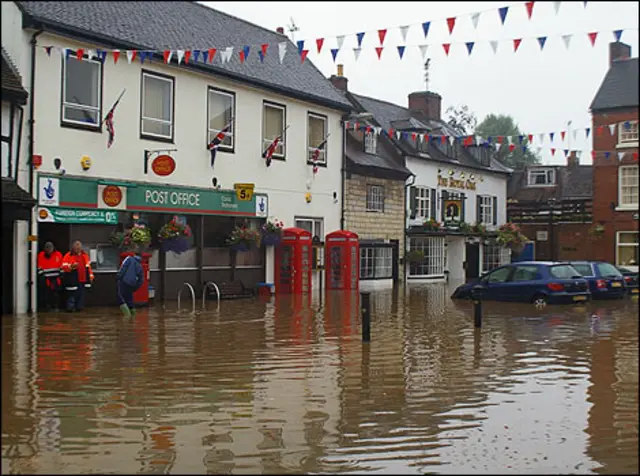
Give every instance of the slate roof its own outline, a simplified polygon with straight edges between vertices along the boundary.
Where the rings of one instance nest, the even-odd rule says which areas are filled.
[[[350,93],[365,111],[372,113],[375,120],[379,126],[386,130],[392,128],[396,129],[400,128],[426,130],[433,134],[440,135],[458,136],[460,134],[445,122],[426,118],[424,115],[411,111],[407,108],[388,102],[368,97]],[[447,154],[444,147],[430,141],[428,147],[428,157],[418,152],[411,142],[404,140],[399,141],[394,138],[394,142],[408,155],[427,160],[431,159],[439,161],[472,168],[502,173],[510,173],[511,169],[505,166],[495,159],[490,157],[489,167],[482,164],[471,152],[471,147],[466,148],[456,143],[455,147],[456,151],[455,157]]]
[[[66,33],[80,39],[104,44],[105,48],[111,47],[127,49],[152,50],[201,49],[235,47],[230,63],[221,64],[218,51],[213,64],[205,64],[200,60],[197,67],[216,74],[245,82],[304,100],[341,110],[348,110],[349,103],[308,59],[302,64],[297,47],[285,36],[225,13],[193,2],[181,1],[102,1],[22,1],[17,3],[26,15],[26,26],[38,27],[40,23],[47,29]],[[287,52],[282,65],[279,61],[278,43],[287,41]],[[248,59],[240,64],[239,53],[246,44],[251,47]],[[258,56],[259,45],[270,44],[263,64]],[[158,60],[163,61],[160,54]]]
[[[23,105],[26,104],[28,94],[22,85],[22,79],[8,54],[2,46],[1,82],[2,98],[10,101],[13,100]]]
[[[580,199],[593,199],[592,178],[592,166],[588,165],[579,165],[577,166],[535,166],[529,167],[524,170],[514,171],[508,182],[507,195],[509,199],[516,199],[520,202],[545,202],[552,197],[557,200]],[[553,168],[556,172],[556,185],[548,187],[529,187],[527,182],[528,180],[528,170]]]
[[[378,143],[376,154],[369,154],[364,152],[364,146],[362,142],[356,138],[353,131],[347,133],[346,155],[347,160],[358,166],[377,169],[386,172],[390,171],[403,180],[412,175],[412,172],[396,160],[392,156],[386,149],[383,144]]]
[[[621,60],[613,62],[606,75],[591,105],[591,111],[627,107],[638,107],[639,103],[639,58],[630,58],[632,59]]]
[[[33,205],[37,202],[29,193],[16,184],[16,182],[10,178],[6,177],[2,177],[2,202],[5,203],[18,204]]]

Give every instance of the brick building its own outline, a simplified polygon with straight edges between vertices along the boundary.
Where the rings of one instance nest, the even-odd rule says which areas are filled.
[[[636,270],[638,269],[638,206],[639,202],[638,153],[639,83],[638,58],[631,58],[631,47],[621,42],[610,43],[610,67],[591,105],[592,118],[594,161],[593,179],[594,199],[593,215],[594,223],[604,226],[604,232],[600,245],[595,249],[593,258],[601,259]],[[615,129],[610,128],[615,123]]]

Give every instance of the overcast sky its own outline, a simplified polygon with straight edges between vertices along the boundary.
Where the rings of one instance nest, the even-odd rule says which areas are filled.
[[[583,2],[562,2],[557,15],[552,2],[535,2],[531,21],[527,16],[525,3],[467,2],[217,2],[202,3],[273,30],[280,26],[288,30],[292,18],[299,29],[295,34],[295,41],[304,39],[311,60],[327,76],[336,72],[336,64],[343,63],[350,91],[407,106],[408,93],[425,89],[423,61],[418,45],[428,44],[427,57],[431,58],[429,89],[442,95],[443,117],[448,106],[467,104],[481,121],[489,113],[509,114],[515,118],[523,133],[557,132],[552,146],[546,133],[540,156],[544,163],[565,163],[563,149],[570,148],[584,150],[580,163],[591,164],[591,141],[585,139],[584,128],[590,126],[589,106],[608,68],[608,45],[614,39],[613,30],[624,29],[622,41],[632,45],[632,56],[638,57],[638,2],[588,2],[585,9]],[[379,44],[377,29],[387,28],[382,59],[378,60],[375,49]],[[345,34],[345,40],[334,65],[330,50],[336,47],[336,36]],[[353,48],[357,46],[356,33],[365,31],[361,55],[356,62]],[[577,140],[570,134],[561,143],[560,130],[567,130],[567,121],[572,121],[572,129],[578,129]],[[509,6],[505,24],[501,26],[497,8]],[[453,34],[449,35],[446,18],[457,16]],[[594,48],[590,44],[587,32],[600,31]],[[326,38],[320,56],[316,51],[316,38]],[[425,41],[421,24],[431,20],[431,27]],[[398,27],[410,24],[405,44]],[[513,38],[524,38],[518,50],[513,54]],[[407,44],[403,60],[399,59],[397,45]],[[567,50],[561,35],[574,34]],[[481,11],[477,28],[473,27],[471,15]],[[500,40],[497,53],[493,53],[489,40]],[[542,52],[536,38],[541,36],[548,37]],[[445,56],[442,43],[452,43],[449,57]],[[476,41],[470,57],[464,42]],[[552,158],[550,147],[558,149]],[[539,144],[536,136],[533,149]]]

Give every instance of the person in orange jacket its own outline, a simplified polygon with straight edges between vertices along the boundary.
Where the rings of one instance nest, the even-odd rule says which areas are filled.
[[[44,309],[48,310],[52,309],[57,311],[59,304],[59,294],[62,284],[60,274],[61,274],[62,254],[56,250],[52,242],[46,242],[43,249],[38,255],[37,262],[38,276],[40,284],[39,289],[42,293],[42,300]]]
[[[64,285],[68,294],[67,303],[67,312],[79,311],[84,308],[84,301],[86,289],[90,288],[94,278],[93,272],[91,268],[89,256],[82,249],[82,243],[78,240],[73,243],[72,250],[65,255],[62,261],[62,269]]]

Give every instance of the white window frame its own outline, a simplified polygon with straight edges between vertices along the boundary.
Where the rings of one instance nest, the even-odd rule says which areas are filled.
[[[369,212],[384,213],[385,191],[384,186],[379,184],[366,184],[366,211]]]
[[[620,236],[625,234],[634,235],[640,235],[639,231],[618,231],[616,234],[616,266],[622,266],[628,268],[633,271],[638,271],[639,264],[637,262],[635,265],[623,264],[620,263],[620,247],[636,247],[640,246],[637,240],[635,243],[621,243]]]
[[[310,132],[311,134],[310,120],[312,119],[319,120],[323,121],[323,139],[327,138],[328,126],[328,118],[322,115],[310,112],[308,112],[307,117],[307,163],[311,164],[313,155],[317,147],[312,146],[311,141]],[[326,166],[327,162],[327,158],[328,140],[324,147],[320,151],[317,163]]]
[[[174,112],[175,82],[175,78],[143,70],[142,73],[141,96],[141,115],[140,130],[142,138],[151,139],[157,139],[173,141],[174,133]],[[170,84],[170,106],[169,110],[171,119],[167,120],[145,116],[145,78],[148,77],[158,80],[164,81]],[[147,121],[164,124],[168,124],[170,127],[170,133],[168,136],[144,131],[144,127],[145,121]]]
[[[383,279],[393,279],[393,248],[388,246],[360,246],[360,279],[364,280]],[[370,271],[363,276],[363,269]]]
[[[637,210],[639,205],[639,176],[638,178],[639,170],[639,165],[627,165],[618,167],[618,210]],[[631,201],[625,203],[624,198],[623,187],[627,187],[632,188],[634,185],[623,185],[623,176],[626,171],[630,171],[630,177],[635,177],[636,182],[635,184],[635,202]],[[633,190],[631,190],[631,195],[633,195]]]
[[[372,131],[368,133],[364,132],[364,153],[375,155],[377,152],[377,138],[375,133]]]
[[[411,237],[409,240],[409,246],[411,251],[421,251],[425,253],[425,257],[429,257],[432,259],[427,263],[420,264],[418,265],[409,263],[408,277],[413,278],[431,278],[444,277],[444,273],[446,266],[445,237]],[[415,267],[418,272],[413,273]]]
[[[530,169],[527,176],[528,180],[527,182],[529,187],[546,187],[555,185],[556,179],[555,169],[549,168],[540,168],[538,169]],[[535,183],[532,179],[534,175],[540,175],[544,174],[546,182],[543,184],[539,184]]]
[[[211,94],[215,94],[221,96],[229,97],[232,99],[231,106],[231,117],[234,118],[236,110],[236,96],[234,92],[224,90],[209,86],[207,94],[207,125],[208,141],[208,145],[221,130],[210,128],[210,102]],[[228,152],[233,152],[235,148],[235,121],[231,120],[231,127],[229,132],[225,134],[225,138],[229,137],[231,140],[231,145],[226,145],[222,143],[218,146],[218,150]]]
[[[295,227],[300,228],[299,222],[311,222],[312,234],[312,238],[317,235],[321,242],[324,242],[324,218],[312,217],[295,216],[294,221]]]
[[[78,61],[75,55],[70,54],[63,57],[62,88],[61,121],[63,125],[77,125],[89,128],[100,129],[103,117],[102,110],[103,78],[103,63],[98,59],[90,58],[85,54],[82,61],[84,62],[98,65],[99,71],[98,98],[98,107],[89,106],[81,104],[74,103],[67,101],[66,94],[67,61]],[[65,113],[67,107],[82,110],[97,112],[97,123],[93,124],[66,118]]]
[[[281,125],[282,136],[275,150],[281,149],[282,153],[276,152],[273,153],[272,158],[276,158],[281,160],[285,160],[286,154],[286,106],[268,101],[263,101],[262,116],[262,146],[261,153],[265,151],[272,143],[275,137],[269,138],[265,138],[266,116],[265,112],[267,108],[277,109],[282,111],[282,127]]]
[[[639,139],[640,129],[638,120],[631,120],[618,123],[618,140],[617,147],[638,147],[639,143]],[[625,123],[629,122],[631,126],[629,130],[625,129]]]
[[[486,225],[491,226],[493,225],[493,204],[494,196],[488,195],[477,195],[477,199],[479,203],[478,210],[479,208],[480,216],[476,218],[476,222]],[[488,205],[486,202],[488,199]]]
[[[483,274],[504,265],[509,264],[510,260],[510,250],[497,244],[483,244],[482,246],[481,269]],[[496,264],[492,268],[491,264]],[[489,266],[485,265],[489,264]]]
[[[415,186],[416,214],[416,218],[427,220],[436,217],[431,217],[431,188],[420,186]]]

